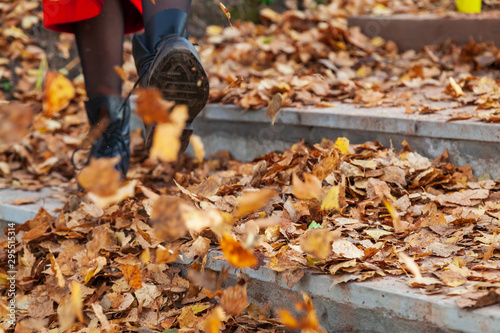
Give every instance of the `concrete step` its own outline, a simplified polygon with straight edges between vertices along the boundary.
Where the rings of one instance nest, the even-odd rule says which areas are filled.
[[[301,298],[300,292],[306,292],[312,299],[321,325],[329,332],[406,332],[411,333],[434,332],[460,332],[481,333],[497,332],[500,325],[500,304],[471,311],[460,309],[455,303],[455,299],[442,295],[424,295],[417,289],[406,286],[407,277],[387,277],[361,282],[340,283],[332,286],[332,276],[318,274],[306,269],[303,277],[292,289],[287,286],[282,274],[262,266],[259,270],[244,269],[244,273],[251,278],[248,289],[249,301],[262,306],[270,304],[273,315],[277,309],[284,308],[293,311],[293,304]],[[0,216],[5,222],[23,223],[27,220],[33,218],[40,205],[53,214],[55,209],[62,207],[62,202],[53,200],[41,200],[34,204],[23,206],[0,204]],[[218,272],[225,266],[231,266],[225,260],[221,260],[223,254],[219,251],[211,251],[208,256],[206,268]],[[16,190],[0,190],[0,197],[5,201],[12,201],[9,199],[32,197],[34,193]],[[226,285],[235,285],[239,270],[231,267]],[[185,275],[192,261],[184,258],[184,260],[178,260],[176,264]],[[59,192],[49,189],[44,189],[39,194],[47,198]]]
[[[430,14],[401,14],[386,16],[365,15],[348,17],[348,26],[359,26],[363,33],[370,37],[380,36],[387,40],[392,40],[398,45],[399,49],[405,51],[411,49],[419,50],[422,46],[437,44],[450,39],[454,40],[459,44],[467,44],[471,38],[477,42],[481,41],[486,42],[494,42],[498,47],[500,44],[500,36],[498,32],[500,28],[500,11],[490,11],[477,14],[450,13],[446,15]]]
[[[494,179],[500,179],[500,170],[498,166],[500,151],[500,125],[481,122],[473,119],[449,122],[450,115],[467,109],[449,109],[426,115],[406,114],[404,107],[386,107],[364,108],[349,104],[340,104],[332,108],[310,108],[306,109],[284,108],[278,116],[274,127],[270,123],[270,119],[265,116],[267,110],[245,111],[240,106],[209,104],[194,123],[195,133],[202,138],[207,154],[227,149],[238,159],[247,161],[272,151],[287,149],[290,145],[303,139],[310,143],[318,143],[323,138],[347,137],[354,144],[377,140],[387,147],[401,148],[401,144],[405,139],[415,151],[430,158],[435,158],[448,149],[451,163],[458,165],[469,165],[477,176],[487,173]]]
[[[306,270],[303,278],[291,289],[287,286],[282,274],[262,266],[259,270],[246,269],[242,271],[252,279],[248,288],[248,295],[251,302],[260,305],[271,304],[272,311],[283,307],[293,312],[295,301],[302,299],[300,292],[305,292],[312,298],[321,326],[329,332],[406,332],[411,333],[434,332],[453,332],[488,333],[498,332],[500,327],[500,304],[471,311],[460,309],[455,303],[455,298],[439,295],[424,295],[419,290],[406,285],[407,277],[385,277],[362,282],[354,282],[332,285],[332,276],[322,275]],[[223,254],[219,251],[211,251],[208,256],[206,268],[220,272],[224,266],[230,266],[225,260],[221,260]],[[238,270],[232,267],[229,271],[229,278],[226,283],[233,286],[236,282]],[[189,261],[179,262],[185,273]]]

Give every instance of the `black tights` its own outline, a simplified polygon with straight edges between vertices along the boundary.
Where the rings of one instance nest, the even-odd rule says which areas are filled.
[[[124,29],[123,8],[122,1],[128,0],[104,0],[102,10],[100,14],[94,18],[74,23],[74,28],[75,36],[84,76],[87,95],[90,98],[101,95],[120,95],[122,83],[120,76],[116,73],[115,68],[122,65],[123,53],[123,43]],[[156,5],[150,0],[142,0],[143,12],[143,21],[146,22],[155,14],[162,10],[174,8],[189,12],[191,4],[191,0],[156,0]]]

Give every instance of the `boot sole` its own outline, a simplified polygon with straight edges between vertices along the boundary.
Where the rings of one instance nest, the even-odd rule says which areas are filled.
[[[176,104],[184,104],[188,106],[188,123],[192,122],[205,106],[209,97],[209,84],[207,75],[202,65],[194,53],[195,51],[193,46],[179,38],[170,49],[166,50],[164,56],[161,52],[158,56],[159,62],[152,64],[152,75],[149,80],[149,86],[157,87],[162,93],[164,99],[176,102]],[[187,148],[192,131],[188,125],[181,136],[181,153]],[[154,126],[146,131],[146,147],[149,151],[152,143],[152,137],[154,130]]]

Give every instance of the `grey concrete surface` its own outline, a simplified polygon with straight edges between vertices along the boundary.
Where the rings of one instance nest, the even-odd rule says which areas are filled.
[[[33,219],[41,206],[51,214],[56,214],[56,210],[62,208],[63,202],[59,199],[53,197],[61,194],[60,190],[45,188],[40,191],[26,191],[14,189],[0,189],[0,221],[7,223],[13,222],[14,223],[21,224],[28,220]],[[35,203],[23,205],[13,205],[12,202],[17,199],[25,199],[28,198],[32,198],[36,200]]]
[[[310,143],[320,142],[322,138],[335,139],[344,135],[354,144],[377,140],[387,147],[400,148],[403,140],[407,141],[414,151],[433,159],[448,149],[451,162],[458,165],[469,165],[477,176],[487,173],[493,178],[500,179],[500,170],[498,166],[498,156],[500,156],[500,125],[480,122],[476,120],[467,120],[448,122],[450,111],[440,111],[434,114],[424,115],[404,114],[404,107],[390,107],[362,108],[349,104],[341,104],[332,108],[313,108],[301,110],[293,108],[284,108],[278,116],[275,125],[271,127],[270,120],[265,115],[265,110],[243,112],[242,107],[210,104],[194,123],[195,133],[202,138],[207,154],[222,150],[228,150],[239,160],[250,160],[258,156],[272,151],[287,149],[290,145],[303,139]]]
[[[304,291],[312,298],[321,325],[329,332],[407,332],[411,333],[434,332],[498,332],[500,327],[500,304],[471,311],[460,309],[455,303],[455,299],[441,295],[423,295],[419,289],[411,288],[406,285],[407,277],[386,277],[363,282],[353,282],[345,284],[337,284],[330,288],[332,281],[331,276],[315,274],[307,271],[302,279],[292,289],[287,286],[281,274],[262,266],[258,271],[247,269],[242,271],[251,278],[248,293],[251,302],[261,305],[270,303],[273,310],[284,308],[292,310],[295,302],[301,298],[300,292]],[[206,268],[218,271],[229,264],[221,259],[223,253],[213,250],[208,257]],[[231,268],[228,284],[234,284],[238,273],[237,269]],[[177,262],[186,271],[185,264],[190,262]]]
[[[401,14],[386,16],[363,15],[359,16],[348,17],[348,26],[359,26],[364,34],[370,37],[380,36],[387,40],[392,40],[397,44],[400,50],[419,49],[426,45],[435,45],[447,40],[453,40],[459,44],[467,44],[471,38],[477,42],[493,42],[496,46],[500,45],[500,36],[498,32],[500,28],[500,12],[486,12],[479,14],[464,14],[454,13],[447,16],[435,14]]]

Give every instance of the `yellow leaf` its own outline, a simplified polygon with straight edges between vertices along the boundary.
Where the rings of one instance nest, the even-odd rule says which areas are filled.
[[[204,323],[204,328],[206,333],[216,333],[220,332],[220,326],[221,322],[225,317],[225,316],[224,312],[220,306],[218,306],[212,310],[210,314],[206,319]]]
[[[240,198],[234,214],[235,217],[239,218],[247,215],[258,210],[264,206],[273,198],[279,194],[276,190],[268,189],[261,189],[263,190],[245,192]]]
[[[347,138],[343,137],[338,137],[334,145],[334,148],[338,149],[341,153],[346,154],[350,154],[349,151],[349,141]]]
[[[258,262],[256,258],[252,252],[242,247],[242,246],[239,242],[228,235],[224,235],[220,243],[221,248],[225,256],[229,263],[236,267],[250,267],[256,265]]]
[[[451,86],[455,93],[457,97],[463,96],[464,94],[463,90],[462,89],[457,83],[452,76],[451,78],[450,76],[449,81]]]
[[[341,209],[339,203],[340,185],[335,185],[337,186],[332,186],[323,200],[321,206],[322,209],[332,211],[330,210],[340,211]]]
[[[172,123],[162,123],[157,125],[153,137],[153,141],[150,153],[150,157],[159,159],[165,162],[172,162],[177,160],[181,144],[179,139],[185,126],[185,123],[188,118],[188,111],[186,105],[178,105],[173,110],[170,116]]]
[[[221,35],[223,31],[223,29],[221,26],[215,25],[210,25],[206,27],[206,34],[209,36],[214,36]]]
[[[195,155],[198,162],[203,162],[206,153],[204,147],[204,146],[200,137],[196,135],[191,135],[190,140],[190,142],[193,148],[194,152]]]
[[[141,253],[140,257],[141,261],[145,264],[149,263],[150,259],[150,252],[149,248],[147,248]]]
[[[304,182],[301,181],[298,176],[294,173],[292,176],[292,192],[295,197],[302,200],[305,200],[317,198],[321,193],[322,185],[320,180],[315,176],[311,174],[307,173],[303,173]]]
[[[55,275],[57,280],[58,285],[61,289],[62,288],[65,286],[65,280],[59,265],[55,259],[54,255],[51,253],[49,253],[49,257],[51,262],[51,269]]]
[[[394,229],[395,233],[404,232],[404,228],[401,222],[400,218],[392,204],[388,201],[384,200],[384,204],[386,208],[389,212],[392,218]]]
[[[80,321],[84,323],[83,311],[82,313],[83,306],[83,302],[81,292],[81,286],[77,281],[73,280],[72,282],[71,289],[71,300],[75,314]]]
[[[75,95],[75,90],[71,82],[65,76],[60,73],[56,72],[49,72],[46,77],[46,81],[44,95],[43,113],[49,117],[53,116],[67,107]]]
[[[129,285],[131,287],[136,290],[141,289],[142,287],[142,279],[140,271],[138,265],[121,265],[120,269],[123,273],[123,274]]]

